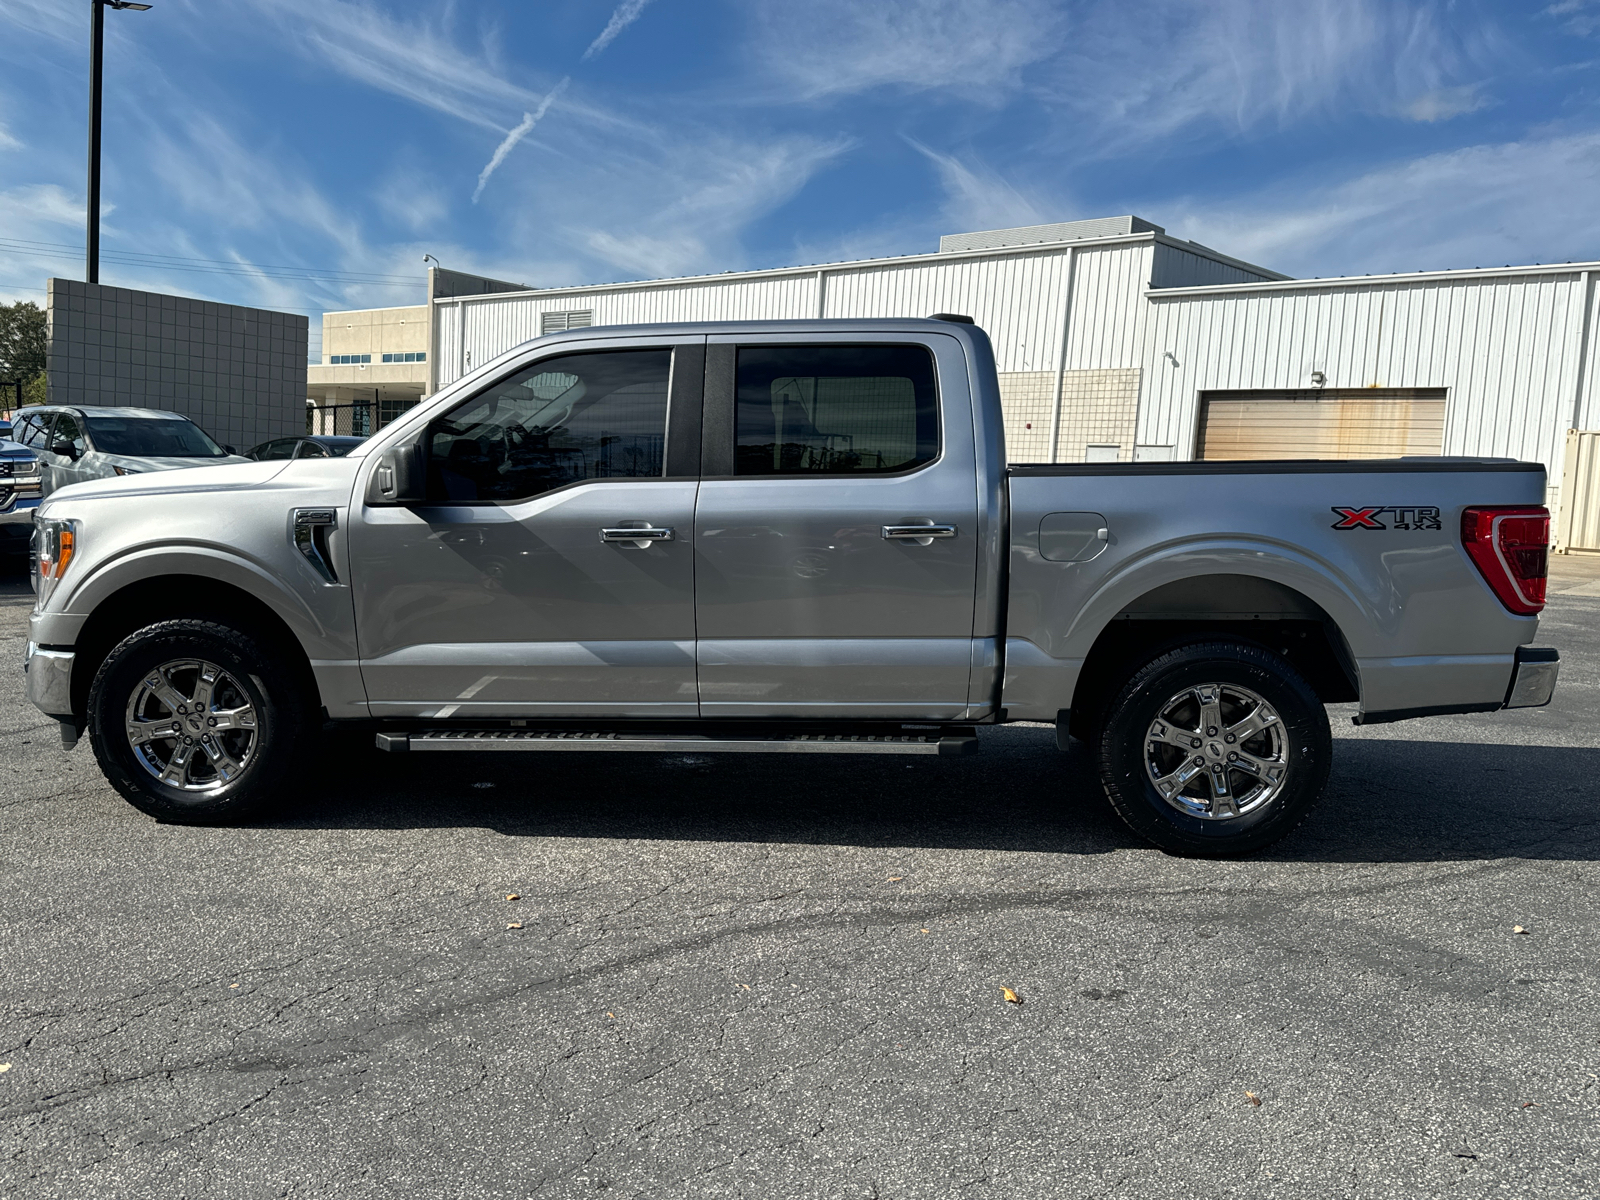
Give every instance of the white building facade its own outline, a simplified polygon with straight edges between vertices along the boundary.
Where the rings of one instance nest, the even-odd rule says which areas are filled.
[[[938,253],[701,277],[437,298],[431,324],[433,372],[440,387],[525,340],[568,327],[655,322],[970,315],[995,344],[1011,461],[1120,461],[1211,458],[1348,458],[1408,454],[1505,456],[1546,463],[1555,502],[1568,429],[1600,426],[1594,342],[1597,262],[1298,281],[1173,236],[1134,216],[945,237]]]

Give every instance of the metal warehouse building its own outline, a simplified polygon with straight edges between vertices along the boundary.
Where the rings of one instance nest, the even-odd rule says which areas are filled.
[[[671,321],[918,316],[941,312],[969,314],[991,335],[997,353],[1011,461],[1127,461],[1212,458],[1342,458],[1408,455],[1489,455],[1541,461],[1550,468],[1552,509],[1557,506],[1568,430],[1600,425],[1593,343],[1596,262],[1298,281],[1167,234],[1158,225],[1129,216],[946,236],[934,254],[597,286],[545,289],[436,299],[431,317],[430,385],[436,389],[524,340],[570,327]],[[1580,514],[1562,528],[1600,524]]]

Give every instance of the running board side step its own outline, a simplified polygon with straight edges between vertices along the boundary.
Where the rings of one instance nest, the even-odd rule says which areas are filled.
[[[735,736],[687,733],[673,734],[554,730],[470,730],[444,729],[405,733],[376,733],[376,748],[392,752],[459,751],[607,751],[711,753],[728,752],[763,753],[906,754],[953,756],[969,754],[978,750],[978,740],[973,733],[916,735],[912,734],[801,734],[757,736]]]

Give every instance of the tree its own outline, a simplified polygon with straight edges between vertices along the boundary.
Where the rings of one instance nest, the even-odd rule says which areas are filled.
[[[43,404],[45,397],[46,337],[46,314],[39,305],[28,301],[19,301],[9,305],[0,305],[0,384],[20,385],[22,404]],[[6,397],[16,389],[6,386],[0,394]]]

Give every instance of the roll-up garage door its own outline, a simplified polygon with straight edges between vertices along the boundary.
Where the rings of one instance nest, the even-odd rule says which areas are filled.
[[[1201,393],[1200,458],[1209,460],[1316,459],[1362,459],[1442,454],[1446,403],[1446,389],[1367,389],[1215,391]]]

